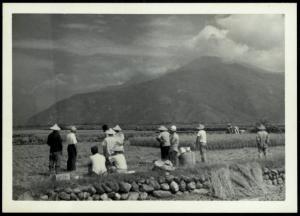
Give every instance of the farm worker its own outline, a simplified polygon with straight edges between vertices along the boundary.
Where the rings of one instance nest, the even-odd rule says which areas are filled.
[[[270,140],[269,135],[264,125],[260,125],[259,127],[258,125],[258,130],[256,138],[257,146],[258,148],[259,158],[261,158],[261,154],[263,153],[266,160],[267,154],[266,156],[267,150],[267,148],[270,143]]]
[[[107,135],[107,136],[102,143],[103,151],[104,156],[106,157],[107,163],[109,163],[109,158],[113,153],[114,152],[113,150],[116,145],[117,139],[113,136],[115,135],[115,131],[110,128],[105,132]]]
[[[99,175],[107,173],[107,169],[105,165],[106,160],[104,156],[98,153],[98,148],[97,146],[93,146],[92,148],[91,146],[91,151],[92,155],[89,157],[88,170],[89,174],[94,175]]]
[[[206,162],[207,160],[206,156],[207,146],[206,131],[204,130],[205,126],[202,124],[198,124],[200,125],[196,128],[199,130],[197,134],[196,143],[196,149],[200,151],[201,160],[202,162]]]
[[[232,134],[233,132],[233,128],[231,124],[229,122],[227,125],[227,133]]]
[[[76,145],[77,143],[76,132],[77,130],[75,126],[71,126],[70,133],[67,134],[66,141],[68,145],[67,149],[68,153],[67,168],[68,171],[71,171],[76,170],[76,165],[77,149]]]
[[[174,166],[177,166],[178,164],[178,153],[179,141],[179,137],[177,133],[176,132],[177,129],[175,125],[172,125],[170,128],[170,146],[171,144],[170,151],[170,159]]]
[[[122,131],[122,130],[119,125],[116,125],[113,129],[116,133],[115,132],[116,145],[114,149],[114,151],[124,152],[124,143],[125,137]]]
[[[116,170],[114,171],[121,173],[126,173],[127,171],[127,164],[124,154],[121,152],[114,152],[109,158],[110,162],[112,165],[112,170]]]
[[[49,169],[50,173],[54,173],[52,172],[58,173],[60,168],[60,164],[61,160],[63,147],[62,144],[62,139],[59,132],[61,130],[59,126],[56,124],[49,128],[53,131],[48,135],[47,143],[50,147],[49,165]],[[54,170],[55,168],[55,172]]]
[[[102,125],[102,129],[106,136],[107,136],[106,132],[109,128],[107,124],[103,124],[105,125]]]
[[[165,126],[161,126],[157,129],[159,130],[159,134],[157,138],[156,138],[159,143],[160,143],[161,153],[161,159],[163,160],[167,160],[169,159],[170,141],[170,135],[167,128]]]
[[[240,132],[239,131],[239,127],[237,126],[235,126],[233,127],[234,131],[235,134],[239,134]]]

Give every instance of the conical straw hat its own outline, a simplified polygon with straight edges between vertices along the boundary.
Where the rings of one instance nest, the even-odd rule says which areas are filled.
[[[112,129],[116,131],[121,131],[122,130],[119,125],[117,125]]]
[[[56,124],[55,124],[51,127],[49,128],[52,130],[58,131],[62,129]]]
[[[202,124],[198,124],[200,125],[196,128],[200,130],[205,128],[206,127]]]
[[[168,129],[164,126],[163,125],[159,127],[158,130],[161,131],[167,131]]]

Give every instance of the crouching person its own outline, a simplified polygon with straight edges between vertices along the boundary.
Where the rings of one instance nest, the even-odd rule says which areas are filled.
[[[110,169],[112,169],[109,171],[114,172],[123,173],[127,173],[127,163],[124,155],[122,151],[114,151],[114,152],[109,158],[111,165],[112,165]]]
[[[88,164],[88,173],[91,175],[103,175],[107,174],[107,170],[105,164],[106,160],[104,156],[98,153],[98,148],[97,146],[93,146],[91,149],[92,156],[91,154],[90,159],[90,160]]]

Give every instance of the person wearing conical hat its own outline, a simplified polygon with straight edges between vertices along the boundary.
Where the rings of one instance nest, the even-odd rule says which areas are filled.
[[[161,159],[164,160],[169,160],[170,141],[170,135],[167,128],[165,126],[161,126],[158,128],[159,134],[156,139],[159,142],[161,150]]]
[[[63,147],[62,144],[62,139],[59,132],[61,130],[59,126],[56,124],[49,128],[53,131],[48,135],[47,142],[48,146],[50,146],[49,165],[49,169],[50,173],[58,173],[60,170],[60,166],[62,154]]]
[[[114,138],[115,132],[112,128],[110,128],[105,132],[107,136],[106,137],[103,141],[102,144],[103,149],[103,153],[107,160],[108,160],[111,155],[113,154],[113,150],[116,144],[116,140],[117,141],[115,137]]]
[[[117,125],[113,128],[112,129],[116,132],[115,137],[117,141],[116,145],[114,149],[114,151],[124,152],[124,143],[125,137],[120,126],[118,125]]]
[[[207,142],[206,135],[205,126],[203,124],[199,124],[199,126],[195,129],[198,129],[199,130],[197,134],[196,143],[196,149],[199,150],[202,163],[203,162],[207,162],[207,158],[206,154],[207,148]]]
[[[257,134],[256,139],[258,150],[258,156],[259,158],[263,157],[261,156],[263,153],[265,160],[267,157],[267,148],[270,143],[270,140],[268,132],[266,131],[266,127],[262,124],[257,127],[258,131]]]
[[[67,149],[68,155],[67,166],[67,170],[70,171],[76,170],[76,166],[77,148],[77,143],[76,132],[77,130],[75,126],[71,126],[70,131],[71,132],[67,134],[66,141],[68,145]]]
[[[179,143],[179,137],[177,133],[176,134],[177,129],[175,125],[172,125],[170,128],[170,146],[171,144],[169,155],[170,153],[170,160],[173,164],[174,166],[178,166],[178,155],[179,149],[178,151]]]

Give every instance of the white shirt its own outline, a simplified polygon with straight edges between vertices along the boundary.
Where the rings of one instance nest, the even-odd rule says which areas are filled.
[[[199,142],[203,143],[207,143],[206,135],[206,131],[204,130],[199,130],[198,134],[197,132],[197,137],[199,137]]]
[[[99,175],[100,174],[105,173],[107,170],[105,164],[106,159],[105,158],[104,156],[98,153],[95,154],[91,156],[90,157],[91,162],[92,166],[92,171]]]
[[[67,139],[66,137],[67,144],[77,144],[77,141],[75,133],[71,132],[68,134],[67,135]]]
[[[125,170],[127,169],[127,165],[126,160],[124,154],[118,154],[110,157],[110,161],[113,162],[117,169],[121,169]]]
[[[117,139],[116,138],[112,136],[109,136],[105,138],[102,144],[102,145],[104,148],[104,155],[108,157],[109,156],[112,154],[117,142]]]

